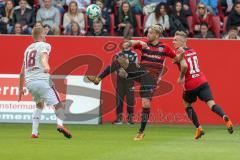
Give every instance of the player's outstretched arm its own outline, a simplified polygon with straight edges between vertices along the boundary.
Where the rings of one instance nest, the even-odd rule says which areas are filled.
[[[25,76],[24,71],[24,65],[22,65],[22,66],[19,79],[19,90],[18,101],[21,101],[22,95],[24,95],[23,87],[24,77]]]
[[[177,81],[179,82],[177,83],[183,84],[184,82],[184,78],[187,71],[187,67],[188,67],[186,62],[185,59],[182,59],[182,61],[181,59],[179,63],[180,67],[180,73],[179,77]]]
[[[141,45],[144,50],[144,48],[148,48],[148,47],[147,43],[139,40],[130,40],[124,43],[123,44],[123,48],[126,48],[131,47],[137,45]]]
[[[43,66],[44,70],[45,73],[49,73],[50,69],[50,67],[48,61],[49,57],[47,53],[42,53],[41,56],[41,62]]]

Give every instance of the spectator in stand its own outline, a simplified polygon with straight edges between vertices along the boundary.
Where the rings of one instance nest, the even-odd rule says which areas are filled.
[[[78,7],[81,13],[82,12],[86,12],[87,5],[88,7],[91,3],[91,0],[66,0],[66,5],[67,3],[68,7],[71,1],[76,1],[78,5]]]
[[[240,30],[240,2],[236,2],[233,7],[233,9],[229,15],[228,18],[226,26],[227,30],[229,30],[232,26],[236,26],[238,29],[239,32]]]
[[[189,30],[188,24],[185,13],[183,8],[183,4],[179,1],[177,1],[173,6],[172,10],[172,14],[170,16],[170,36],[174,36],[176,31],[183,31],[188,34],[189,33],[188,29]]]
[[[86,35],[91,36],[109,36],[107,32],[103,30],[103,23],[101,19],[95,19],[93,22],[93,30],[92,30]]]
[[[31,34],[32,32],[32,28],[34,25],[36,21],[35,16],[34,10],[32,9],[27,8],[27,1],[25,0],[20,0],[19,3],[20,8],[15,10],[13,14],[13,24],[18,23],[20,23],[22,27],[23,33],[24,34]]]
[[[101,9],[102,11],[101,14],[102,12],[101,16],[101,20],[103,24],[103,28],[105,32],[109,32],[110,30],[110,14],[105,10],[103,9],[105,8],[104,5],[103,0],[96,0],[96,5],[98,5]],[[88,22],[89,22],[90,31],[94,30],[93,29],[93,20],[91,19],[90,18]]]
[[[34,26],[37,27],[43,27],[44,29],[45,34],[48,35],[54,35],[50,26],[46,24],[44,26],[43,23],[41,21],[37,21],[39,22],[36,22]]]
[[[80,27],[78,23],[74,21],[73,22],[72,20],[71,25],[70,31],[65,33],[65,35],[77,36],[81,36]]]
[[[202,22],[200,25],[200,32],[193,37],[198,38],[215,38],[214,34],[209,30],[208,25],[206,22]]]
[[[53,32],[54,32],[55,35],[59,35],[60,33],[60,27],[59,29],[60,21],[60,13],[58,9],[56,7],[52,6],[52,0],[44,0],[44,5],[38,10],[36,20],[38,21],[42,21],[43,25],[47,24],[51,27]]]
[[[1,8],[0,9],[0,33],[7,34],[7,33],[11,33],[13,29],[13,25],[12,21],[13,17],[14,7],[12,0],[7,0],[6,2],[6,6]]]
[[[32,9],[33,9],[34,5],[34,1],[36,0],[27,0],[27,8]],[[13,4],[14,3],[16,7],[14,8],[16,9],[20,8],[19,5],[20,0],[13,0]]]
[[[58,8],[61,14],[64,14],[65,11],[63,6],[65,5],[66,1],[67,0],[52,0],[52,5],[57,8]],[[44,4],[44,0],[39,0],[40,7],[41,6],[45,5]]]
[[[230,40],[230,39],[235,40],[240,40],[239,31],[237,27],[234,26],[230,28],[228,32],[223,38],[223,39]]]
[[[54,34],[51,28],[48,24],[46,24],[43,26],[45,34],[48,35],[54,35]]]
[[[44,27],[42,22],[41,21],[37,21],[34,26],[35,27]]]
[[[166,3],[159,3],[156,7],[154,12],[149,15],[145,24],[144,30],[145,34],[150,26],[151,27],[153,25],[157,24],[161,24],[161,26],[162,26],[164,30],[169,30],[170,26],[169,18],[168,13],[168,11]]]
[[[117,32],[118,32],[120,36],[128,37],[132,37],[134,34],[134,29],[136,26],[136,21],[135,17],[132,12],[130,8],[130,4],[126,1],[124,1],[121,6],[119,10],[117,21],[117,23],[116,23],[118,27],[117,28]]]
[[[235,2],[235,0],[221,0],[221,5],[223,8],[223,12],[225,15],[226,16],[230,13],[232,9]]]
[[[129,4],[130,2],[131,9],[134,14],[142,14],[142,5],[140,1],[141,0],[128,0]]]
[[[104,9],[103,10],[109,13],[111,13],[114,9],[114,5],[115,1],[113,0],[106,0],[102,1],[104,2]],[[93,3],[96,3],[96,0],[93,0]]]
[[[13,34],[18,35],[22,35],[22,27],[20,23],[15,23],[12,33]]]
[[[192,14],[190,6],[190,2],[189,1],[191,0],[168,0],[167,2],[168,6],[172,9],[174,8],[174,4],[178,3],[176,2],[182,2],[180,3],[184,6],[182,7],[185,15],[186,16],[192,16]]]
[[[218,15],[218,0],[200,0],[200,3],[203,3],[206,7],[208,11],[214,15]]]
[[[113,4],[116,8],[113,9],[119,9],[124,1],[128,2],[129,3],[131,7],[132,13],[137,14],[141,14],[142,12],[142,7],[141,0],[114,0],[114,3]]]
[[[143,14],[147,16],[154,12],[155,8],[156,8],[157,4],[162,3],[167,3],[167,0],[144,0]]]
[[[64,34],[66,34],[66,33],[71,31],[71,23],[73,22],[77,22],[80,28],[80,33],[81,35],[85,35],[86,34],[85,27],[85,23],[84,14],[79,11],[77,2],[76,1],[72,1],[69,3],[68,12],[65,13],[63,19]]]
[[[193,19],[193,23],[194,29],[195,32],[199,32],[200,30],[200,25],[202,22],[206,22],[208,25],[209,29],[212,29],[212,14],[210,14],[207,10],[206,6],[202,3],[198,3],[197,8],[196,14],[195,15]]]
[[[161,3],[167,3],[168,0],[144,0],[144,5],[148,5],[154,3],[158,3],[156,4]]]

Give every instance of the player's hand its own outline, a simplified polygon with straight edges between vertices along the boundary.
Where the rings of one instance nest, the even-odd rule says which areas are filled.
[[[128,77],[128,73],[122,68],[120,68],[118,74],[121,78],[127,78]]]
[[[185,4],[183,6],[184,10],[188,10],[189,8],[189,6]]]
[[[232,9],[233,5],[229,6],[228,7],[226,11],[226,12],[230,12]]]
[[[22,98],[22,97],[24,94],[24,93],[23,89],[20,89],[19,92],[18,98],[18,102],[20,102]]]
[[[177,81],[179,84],[183,84],[185,80],[185,77],[181,78],[183,77],[179,77]]]
[[[200,29],[200,25],[195,25],[194,28],[195,31],[199,31]]]

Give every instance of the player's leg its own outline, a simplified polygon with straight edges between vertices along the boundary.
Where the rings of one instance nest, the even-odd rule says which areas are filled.
[[[34,102],[36,102],[36,107],[33,112],[32,117],[32,138],[38,138],[39,135],[38,130],[41,117],[42,111],[44,107],[44,102],[42,98],[41,97],[41,90],[42,83],[39,81],[33,81],[26,84],[27,88],[31,94],[33,98]]]
[[[72,138],[72,136],[69,130],[65,127],[64,127],[63,123],[65,119],[65,108],[62,102],[57,103],[59,104],[54,105],[55,109],[55,111],[57,122],[57,131],[58,131],[63,134],[66,138]]]
[[[151,101],[155,87],[156,87],[156,81],[148,74],[142,77],[141,78],[141,83],[140,94],[142,98],[142,107],[141,126],[138,132],[138,133],[134,139],[135,140],[142,140],[144,137],[144,133],[149,117],[150,113]]]
[[[141,125],[139,130],[135,138],[133,139],[137,141],[138,140],[143,140],[145,134],[144,133],[149,117],[150,114],[151,100],[147,98],[142,98],[142,112],[141,121]]]
[[[189,118],[192,122],[196,128],[195,137],[195,139],[197,139],[201,138],[202,135],[204,135],[204,132],[198,120],[197,114],[196,113],[193,107],[192,108],[192,103],[194,103],[197,99],[197,95],[196,97],[195,91],[185,91],[183,94],[183,100],[185,108],[185,110]]]
[[[134,88],[134,83],[133,81],[129,81],[128,79],[126,89],[127,90],[126,97],[127,105],[128,119],[128,123],[130,124],[134,124],[133,120],[134,110],[135,97],[134,96],[134,91],[133,86]]]
[[[128,64],[129,62],[127,58],[118,58],[118,59],[113,61],[111,64],[112,65],[107,66],[104,70],[105,71],[101,72],[98,76],[87,76],[87,77],[89,80],[90,81],[97,85],[101,82],[100,81],[113,72],[118,70],[122,67],[121,66],[119,62],[119,61],[125,64],[125,63]],[[124,61],[126,62],[123,62]]]
[[[211,111],[215,113],[222,118],[223,118],[224,121],[227,127],[228,131],[230,134],[233,133],[233,125],[229,118],[225,113],[222,108],[218,105],[217,105],[213,99],[212,93],[210,88],[207,82],[206,84],[205,84],[201,86],[201,90],[199,92],[199,98],[207,104],[211,110]]]
[[[45,80],[45,84],[42,87],[42,93],[41,93],[43,98],[41,99],[43,99],[47,106],[54,106],[55,110],[56,117],[57,121],[57,131],[64,134],[63,135],[67,138],[71,138],[72,136],[70,132],[65,126],[64,128],[63,122],[65,119],[65,107],[62,102],[61,102],[58,94],[51,81],[50,82],[46,82]]]
[[[32,136],[30,137],[34,138],[38,138],[39,134],[38,130],[40,121],[41,120],[41,116],[44,105],[44,102],[38,102],[37,104],[36,102],[36,107],[33,112],[32,119]]]
[[[117,76],[117,80],[116,93],[116,106],[117,106],[116,110],[116,114],[117,118],[116,119],[113,123],[114,124],[122,124],[122,119],[123,105],[125,93],[125,87],[124,89],[125,85],[125,81],[120,78],[122,77]]]

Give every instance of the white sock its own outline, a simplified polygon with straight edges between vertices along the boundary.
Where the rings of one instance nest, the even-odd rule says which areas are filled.
[[[57,125],[63,126],[63,120],[62,120],[57,117],[56,116],[57,120]]]
[[[41,119],[42,109],[36,108],[35,108],[33,113],[32,126],[32,134],[38,135],[36,134],[38,134],[38,130],[40,119]]]
[[[55,111],[57,121],[57,125],[63,126],[63,122],[65,118],[64,111],[64,109],[62,108],[60,108],[56,110]]]

